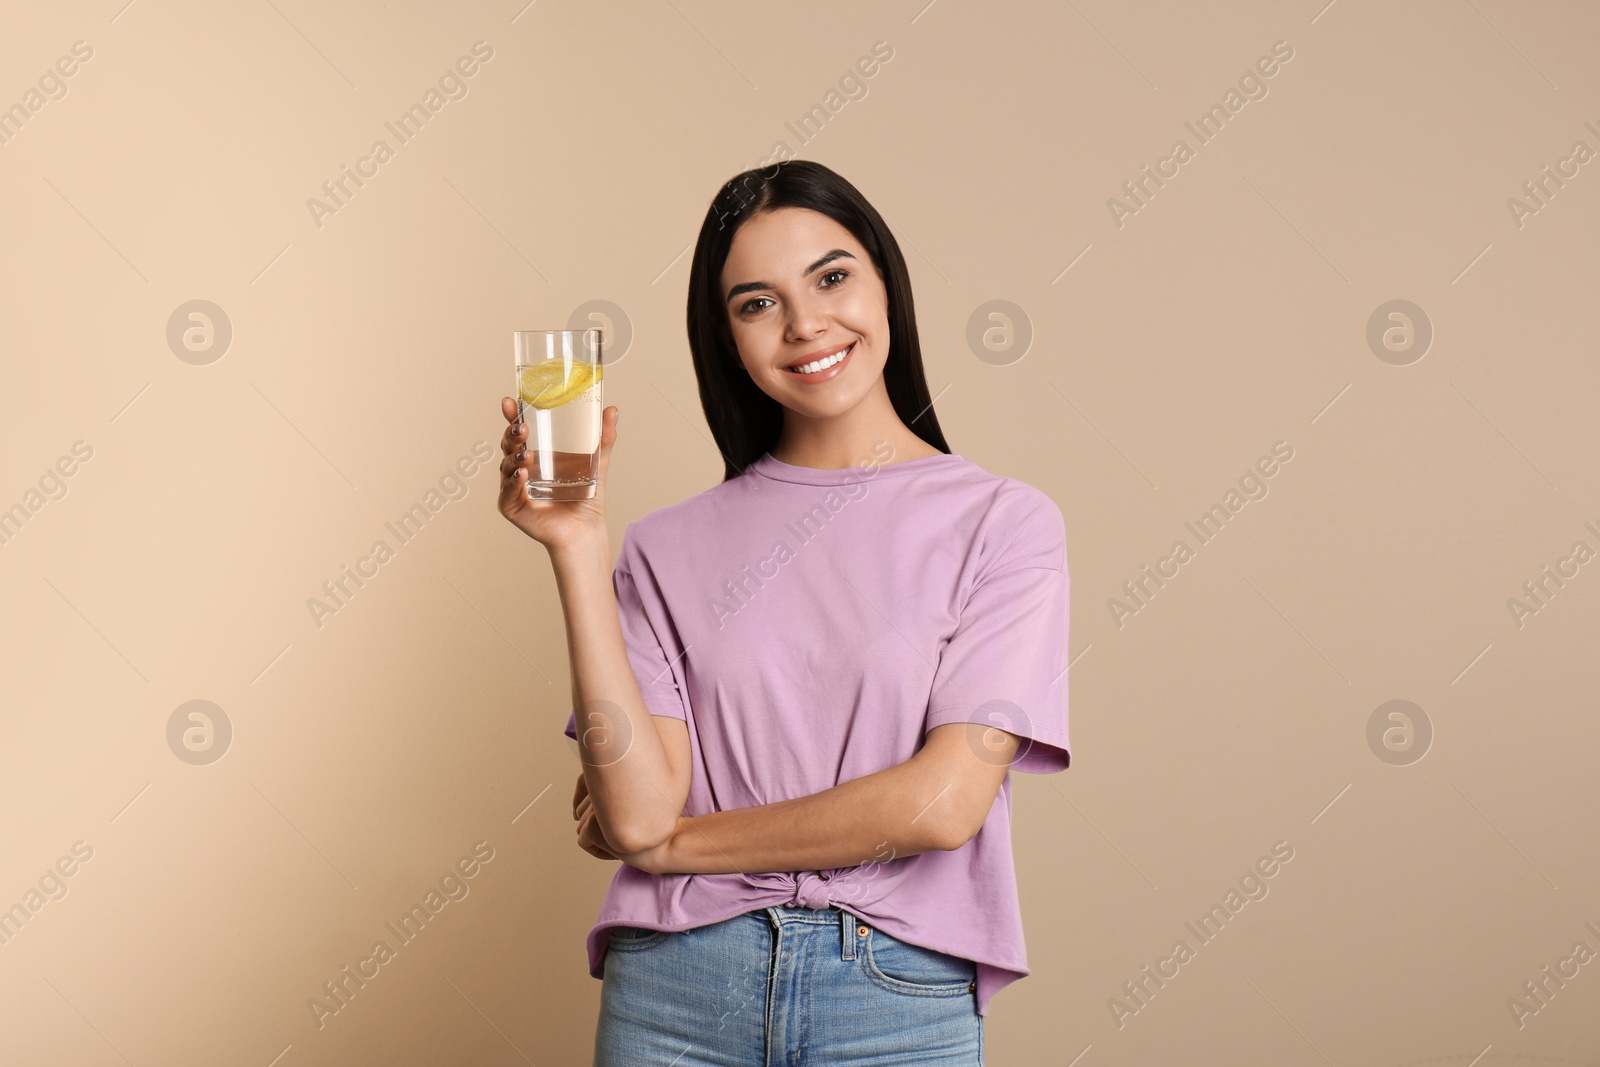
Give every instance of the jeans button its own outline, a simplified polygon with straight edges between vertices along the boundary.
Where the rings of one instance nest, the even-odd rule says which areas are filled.
[[[858,925],[857,932],[858,936],[864,937],[869,934],[869,930],[867,926],[863,925]]]

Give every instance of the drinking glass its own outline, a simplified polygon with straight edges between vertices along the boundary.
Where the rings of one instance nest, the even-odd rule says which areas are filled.
[[[596,490],[603,407],[602,378],[602,331],[598,328],[513,331],[518,415],[529,431],[525,446],[529,460],[528,494],[531,499],[572,500],[593,498]]]

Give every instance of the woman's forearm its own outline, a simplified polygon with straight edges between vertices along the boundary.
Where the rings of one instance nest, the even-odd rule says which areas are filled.
[[[597,538],[550,553],[566,626],[576,728],[586,782],[596,818],[606,838],[628,852],[644,851],[665,840],[678,822],[684,798],[672,796],[672,774],[663,745],[647,709],[627,655],[613,584],[609,538]]]
[[[677,819],[677,828],[648,863],[654,872],[669,874],[829,870],[952,847],[944,827],[950,825],[952,782],[941,779],[934,764],[911,760],[808,796],[751,807]]]

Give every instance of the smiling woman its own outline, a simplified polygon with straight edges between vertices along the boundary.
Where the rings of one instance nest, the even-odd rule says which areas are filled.
[[[726,462],[725,479],[734,477],[764,452],[808,466],[835,468],[855,463],[872,442],[871,426],[886,425],[888,443],[907,459],[948,452],[925,384],[908,270],[886,223],[857,191],[820,164],[792,160],[767,172],[749,171],[729,181],[710,210],[691,268],[688,328],[707,417]],[[847,411],[853,432],[845,436],[833,418]]]
[[[774,1048],[832,1063],[982,1063],[984,1013],[995,992],[1028,974],[1010,840],[1010,770],[1047,774],[1067,768],[1068,584],[1063,514],[1044,492],[950,453],[927,394],[906,264],[885,222],[853,186],[822,164],[799,160],[733,178],[707,211],[691,265],[687,326],[703,410],[726,467],[722,483],[628,523],[614,567],[602,501],[618,413],[605,411],[597,499],[557,504],[527,500],[525,434],[507,397],[501,512],[551,551],[573,665],[573,711],[566,726],[584,764],[573,798],[577,843],[590,856],[621,861],[587,941],[590,975],[603,980],[595,1064],[761,1062]],[[738,605],[735,626],[718,602]]]

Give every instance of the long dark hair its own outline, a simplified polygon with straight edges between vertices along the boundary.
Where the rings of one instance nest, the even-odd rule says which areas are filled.
[[[783,424],[783,406],[763,392],[741,368],[721,291],[721,274],[737,229],[756,215],[786,207],[806,208],[828,216],[848,230],[862,245],[882,277],[886,288],[890,346],[883,374],[887,392],[897,415],[918,437],[942,452],[950,453],[933,409],[924,374],[909,275],[899,246],[881,216],[853,185],[824,165],[809,160],[790,160],[740,173],[726,183],[708,208],[694,251],[687,298],[687,329],[704,415],[725,462],[724,481],[732,479],[777,443]]]

